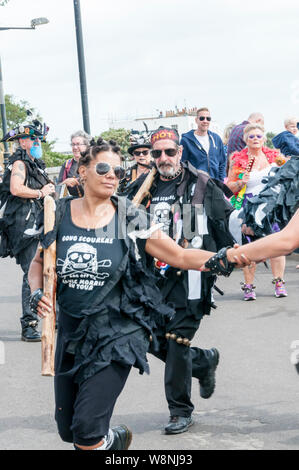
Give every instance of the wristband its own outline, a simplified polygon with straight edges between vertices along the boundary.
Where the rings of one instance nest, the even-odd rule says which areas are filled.
[[[43,296],[43,292],[41,288],[37,289],[31,294],[29,301],[29,306],[32,312],[36,314],[39,301],[40,301]]]
[[[205,263],[205,267],[209,269],[212,274],[221,275],[228,277],[231,273],[235,267],[235,263],[232,263],[228,261],[227,256],[227,250],[232,247],[225,247],[218,251],[218,253],[212,257]],[[222,262],[224,264],[221,264],[221,260]]]

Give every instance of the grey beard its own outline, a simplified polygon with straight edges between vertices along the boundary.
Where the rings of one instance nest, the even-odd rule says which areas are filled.
[[[168,166],[158,167],[158,169],[159,173],[163,176],[167,177],[172,176],[176,173],[176,171],[174,167],[171,167],[167,165]]]

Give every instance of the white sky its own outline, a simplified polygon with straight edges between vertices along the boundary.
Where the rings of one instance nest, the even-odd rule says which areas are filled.
[[[248,2],[237,0],[108,0],[81,0],[81,8],[91,133],[97,135],[108,127],[108,118],[122,119],[157,115],[157,109],[164,111],[178,107],[208,106],[215,121],[223,128],[232,121],[241,122],[253,111],[264,112],[266,131],[280,132],[283,128],[283,119],[289,115],[299,116],[299,39],[298,30],[299,0],[252,0]],[[50,128],[49,140],[58,139],[56,150],[69,150],[69,137],[72,132],[83,128],[77,55],[73,0],[11,0],[4,6],[0,6],[0,26],[29,26],[32,18],[47,17],[50,22],[31,31],[0,31],[0,52],[2,60],[4,92],[29,102],[41,115]]]

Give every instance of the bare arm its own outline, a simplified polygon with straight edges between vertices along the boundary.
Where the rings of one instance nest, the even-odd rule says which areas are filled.
[[[29,269],[28,276],[28,280],[31,292],[32,294],[35,290],[43,288],[43,260],[41,256],[40,248],[38,246],[35,256],[32,261]],[[38,304],[38,308],[37,312],[40,317],[44,317],[46,315],[42,309],[51,312],[51,303],[47,297],[43,296]]]
[[[155,258],[168,264],[173,267],[180,268],[186,270],[190,269],[197,270],[215,253],[197,249],[185,249],[176,244],[171,238],[167,236],[164,232],[158,230],[153,233],[151,237],[147,240],[145,248],[146,252]]]
[[[240,247],[236,249],[229,249],[227,253],[228,260],[234,262],[234,256],[240,257],[243,254],[252,261],[260,262],[266,259],[286,255],[290,253],[299,247],[299,209],[288,224],[283,230],[274,234],[268,236],[256,241]]]
[[[10,191],[12,195],[22,198],[29,199],[34,199],[38,198],[43,197],[48,194],[51,194],[55,189],[54,185],[50,183],[46,185],[40,190],[33,189],[29,188],[25,185],[26,173],[26,169],[25,164],[19,160],[13,163],[10,184]]]

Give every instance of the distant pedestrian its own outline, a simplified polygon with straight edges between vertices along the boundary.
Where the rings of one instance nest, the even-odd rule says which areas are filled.
[[[91,137],[85,132],[80,130],[76,132],[71,135],[71,145],[73,157],[65,161],[60,170],[58,178],[57,184],[64,183],[67,187],[69,194],[75,197],[82,197],[84,191],[82,185],[80,184],[78,171],[78,162],[81,155],[81,152],[85,152],[89,144]]]
[[[22,312],[21,323],[22,329],[21,340],[30,342],[42,340],[37,329],[38,325],[38,318],[31,310],[29,305],[30,291],[28,280],[28,270],[37,248],[39,233],[36,226],[36,222],[43,207],[43,198],[55,191],[55,185],[51,183],[45,170],[45,163],[41,160],[42,154],[41,141],[45,139],[48,128],[36,120],[31,124],[21,125],[9,131],[1,141],[18,141],[19,146],[9,159],[9,164],[4,174],[0,194],[1,201],[0,206],[2,215],[0,221],[0,232],[1,236],[0,251],[0,257],[13,256],[21,267],[23,272],[22,297]]]
[[[280,152],[286,156],[299,156],[299,138],[296,136],[298,132],[299,123],[297,117],[293,117],[285,119],[284,124],[286,130],[275,136],[272,140],[273,144],[276,148],[280,150]]]
[[[243,133],[246,126],[251,123],[255,123],[264,126],[264,118],[262,114],[258,112],[253,112],[255,113],[251,113],[248,119],[237,125],[232,129],[230,135],[227,146],[227,157],[229,157],[232,153],[236,151],[240,151],[247,146],[243,138]]]
[[[208,108],[203,107],[203,108],[198,109],[196,119],[197,129],[183,134],[180,143],[183,148],[182,161],[189,161],[196,169],[204,171],[209,174],[211,178],[221,181],[223,181],[226,175],[226,157],[222,141],[219,135],[209,130],[209,127],[212,119]]]

